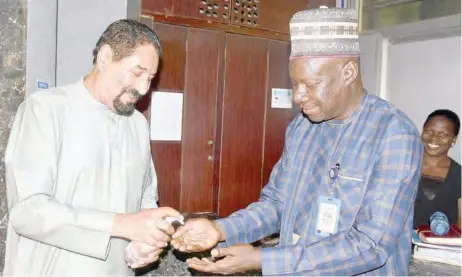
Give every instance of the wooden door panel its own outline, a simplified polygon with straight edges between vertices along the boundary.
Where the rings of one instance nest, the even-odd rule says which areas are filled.
[[[219,50],[218,73],[218,87],[217,91],[216,112],[215,118],[216,122],[215,127],[215,141],[214,164],[213,187],[214,187],[213,196],[213,201],[212,211],[217,214],[218,213],[219,193],[220,178],[221,164],[221,149],[223,134],[222,129],[223,131],[222,121],[223,123],[223,101],[224,97],[225,71],[225,56],[226,42],[227,38],[226,33],[220,32],[219,46]]]
[[[220,48],[220,36],[218,32],[195,29],[190,29],[187,38],[186,76],[184,98],[183,142],[182,149],[183,162],[182,171],[181,212],[213,212],[214,187],[213,187],[215,134],[217,92],[219,83],[218,76]]]
[[[161,60],[158,77],[153,85],[153,90],[164,91],[172,91],[182,93],[184,89],[184,78],[186,55],[186,41],[187,29],[183,27],[154,23],[153,28],[159,37],[163,48],[163,54]],[[181,160],[182,146],[181,142],[173,142],[151,141],[151,149],[156,169],[158,181],[159,204],[162,206],[169,206],[178,209],[180,208],[181,174]]]
[[[153,28],[159,37],[160,38],[163,51],[160,64],[158,71],[158,76],[156,79],[158,89],[171,90],[182,92],[184,89],[185,77],[184,79],[186,56],[186,38],[188,29],[184,27],[158,23],[154,23]]]
[[[271,41],[269,50],[268,71],[268,79],[266,105],[264,152],[264,157],[262,175],[262,187],[268,182],[270,174],[274,166],[281,156],[283,148],[286,128],[290,122],[300,110],[295,104],[292,109],[271,108],[272,88],[291,88],[291,82],[288,69],[288,64],[290,52],[290,43]]]
[[[222,23],[227,23],[229,20],[229,15],[230,5],[229,0],[143,0],[141,8],[144,12],[148,12],[152,14],[161,14],[178,17],[185,18],[203,19],[204,20]]]
[[[159,13],[163,14],[164,13],[172,13],[174,0],[142,0],[141,3],[141,9],[144,10],[151,11],[154,13]]]
[[[180,181],[181,169],[181,157],[182,147],[181,143],[171,142],[161,142],[151,141],[151,149],[157,175],[158,184],[159,206],[168,206],[176,209],[180,209],[180,197],[181,185]]]
[[[143,0],[141,5],[142,13],[155,16],[162,15],[164,16],[163,20],[171,20],[166,22],[175,23],[190,26],[219,30],[227,30],[237,34],[244,29],[264,30],[281,34],[289,34],[289,22],[292,16],[298,11],[310,8],[317,8],[322,4],[333,8],[336,4],[336,0],[266,0],[262,1],[256,0]],[[240,26],[242,28],[225,28],[230,27]],[[257,34],[255,31],[250,33]]]
[[[267,0],[263,1],[247,0],[232,1],[233,5],[230,21],[231,24],[268,30],[270,31],[288,34],[289,32],[289,22],[292,16],[298,11],[306,9],[310,1],[304,0],[287,0],[283,1],[279,0]]]
[[[218,215],[225,216],[257,200],[259,196],[261,187],[261,174],[263,143],[263,135],[266,82],[268,40],[228,34],[226,46],[225,79],[225,84],[223,105],[221,166]]]

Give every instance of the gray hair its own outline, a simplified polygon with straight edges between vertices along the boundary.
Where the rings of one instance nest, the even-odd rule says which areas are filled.
[[[109,25],[103,33],[96,44],[95,48],[93,50],[93,64],[96,64],[97,56],[102,46],[106,44],[110,46],[114,54],[114,60],[118,61],[132,54],[137,47],[143,45],[152,44],[156,49],[160,57],[162,53],[162,48],[157,34],[150,28],[146,25],[137,21],[129,19],[124,19],[113,22]]]

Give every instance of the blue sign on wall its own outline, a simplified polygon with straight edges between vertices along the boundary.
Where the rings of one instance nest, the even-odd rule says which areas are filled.
[[[44,82],[38,81],[37,86],[39,89],[48,89],[48,83]]]

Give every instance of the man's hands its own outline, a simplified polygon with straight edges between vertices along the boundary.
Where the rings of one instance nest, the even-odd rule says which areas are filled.
[[[183,252],[198,252],[213,248],[219,241],[225,240],[225,234],[217,224],[207,219],[201,218],[197,218],[188,220],[185,225],[180,227],[176,232],[170,222],[165,219],[167,217],[173,217],[182,218],[181,214],[177,211],[168,207],[161,207],[161,208],[141,210],[140,212],[129,214],[118,214],[115,216],[112,236],[125,238],[131,241],[145,243],[153,247],[161,248],[166,247],[173,234],[173,239],[171,243],[173,247]]]
[[[144,243],[131,241],[125,250],[125,260],[128,266],[134,269],[137,268],[143,267],[154,262],[158,260],[160,254],[163,250],[163,248],[154,247]]]
[[[173,247],[183,252],[199,252],[213,248],[219,241],[225,240],[224,233],[217,224],[214,223],[214,222],[204,218],[195,218],[187,221],[184,226],[179,227],[177,231],[173,235],[171,243]]]
[[[166,247],[172,235],[174,236],[171,242],[172,246],[182,252],[199,252],[213,248],[217,243],[226,239],[225,234],[221,227],[213,221],[203,218],[197,218],[189,220],[175,232],[171,224],[166,217],[173,217],[182,218],[181,214],[172,208],[164,207],[160,208],[143,210],[137,213],[129,214],[117,214],[114,220],[113,233],[113,237],[121,237],[131,241],[127,247],[125,253],[125,259],[128,265],[132,268],[142,267],[156,261],[162,251],[162,248]],[[200,260],[196,258],[187,261],[192,268],[203,271],[224,274],[229,274],[233,272],[241,272],[250,269],[261,267],[261,252],[249,245],[242,245],[228,248],[216,249],[212,251],[212,258],[225,258],[217,262],[207,259]]]
[[[211,251],[212,258],[193,258],[186,261],[190,267],[196,270],[205,272],[223,274],[229,274],[248,271],[254,269],[261,269],[261,248],[255,248],[249,244],[243,244],[224,248],[215,249]],[[226,235],[219,225],[212,221],[203,218],[189,219],[185,225],[179,228],[174,234],[172,238],[171,245],[180,251],[185,252],[199,252],[213,248],[217,243],[226,239]]]
[[[181,214],[177,211],[168,207],[163,207],[159,208],[142,210],[136,213],[130,214],[118,214],[115,216],[113,228],[112,236],[117,237],[121,237],[132,241],[145,243],[154,247],[161,248],[166,247],[174,231],[174,229],[170,223],[163,218],[168,217],[181,217]]]
[[[130,268],[137,268],[145,266],[156,261],[162,251],[168,244],[174,231],[172,224],[175,217],[182,221],[183,218],[179,212],[169,207],[163,207],[159,208],[142,210],[136,213],[130,214],[117,214],[114,220],[112,236],[124,238],[131,241],[125,250],[125,260]]]
[[[255,248],[249,244],[242,244],[240,245],[233,246],[226,248],[215,249],[211,251],[212,258],[204,258],[200,259],[196,258],[189,259],[186,261],[190,267],[196,270],[204,272],[223,274],[230,274],[244,272],[250,270],[254,270],[261,269],[261,248]],[[224,259],[216,260],[218,258],[222,258]]]

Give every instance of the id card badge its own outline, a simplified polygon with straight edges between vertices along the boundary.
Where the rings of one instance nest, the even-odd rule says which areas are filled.
[[[316,228],[315,232],[317,236],[326,237],[330,235],[335,234],[337,231],[338,224],[340,211],[341,201],[337,198],[322,196],[318,197],[318,210],[317,217]]]

